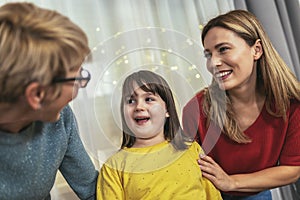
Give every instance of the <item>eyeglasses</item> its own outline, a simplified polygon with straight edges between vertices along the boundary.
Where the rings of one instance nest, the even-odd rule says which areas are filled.
[[[80,75],[80,77],[64,78],[54,78],[52,82],[53,84],[58,83],[62,83],[72,81],[76,81],[80,87],[81,88],[85,88],[90,80],[91,78],[90,72],[88,70],[81,68]]]

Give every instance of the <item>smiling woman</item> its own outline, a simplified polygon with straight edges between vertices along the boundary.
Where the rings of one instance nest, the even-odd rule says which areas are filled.
[[[300,113],[300,83],[276,51],[259,21],[252,13],[242,10],[234,10],[211,19],[204,27],[202,33],[202,43],[204,47],[207,61],[207,68],[214,77],[210,86],[201,91],[185,105],[183,116],[183,127],[186,132],[195,136],[200,145],[209,140],[212,144],[209,148],[203,148],[208,156],[201,156],[199,163],[203,176],[212,181],[217,188],[221,190],[223,199],[243,199],[247,200],[262,199],[272,199],[269,189],[295,182],[300,176],[300,127],[299,123]],[[223,100],[220,95],[225,90],[226,96]],[[209,125],[213,127],[212,132],[208,130]]]
[[[205,53],[204,53],[207,60],[206,65],[209,72],[213,75],[214,79],[219,85],[223,89],[229,91],[227,92],[234,91],[235,86],[242,90],[245,88],[250,88],[254,89],[256,81],[257,67],[252,67],[261,56],[263,52],[260,39],[254,40],[248,45],[244,39],[240,37],[234,32],[225,28],[219,27],[212,27],[207,33],[204,41]]]

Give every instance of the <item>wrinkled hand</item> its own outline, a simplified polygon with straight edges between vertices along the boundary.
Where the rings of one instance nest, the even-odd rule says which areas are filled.
[[[200,155],[200,159],[198,161],[198,165],[199,163],[202,173],[202,175],[211,181],[215,186],[217,188],[222,191],[230,191],[234,190],[235,186],[235,182],[233,178],[232,178],[227,174],[224,171],[212,158],[206,155]]]

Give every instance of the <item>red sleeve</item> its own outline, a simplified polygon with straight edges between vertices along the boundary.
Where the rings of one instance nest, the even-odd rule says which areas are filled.
[[[287,133],[284,145],[281,153],[280,160],[280,164],[283,165],[300,165],[300,102],[298,101],[293,101],[292,100],[290,109],[288,113],[288,124]]]

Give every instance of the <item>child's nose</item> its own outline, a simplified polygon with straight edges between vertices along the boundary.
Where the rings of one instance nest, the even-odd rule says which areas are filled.
[[[136,108],[135,110],[138,111],[144,110],[145,108],[145,103],[142,101],[137,101]]]

